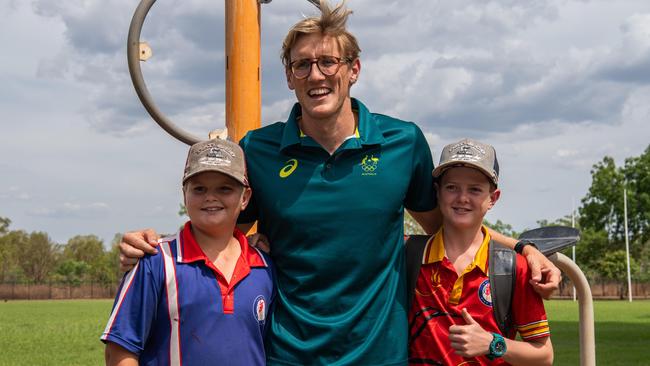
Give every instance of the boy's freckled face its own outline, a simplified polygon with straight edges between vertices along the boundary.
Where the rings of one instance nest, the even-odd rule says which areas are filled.
[[[491,186],[487,177],[478,170],[466,167],[456,167],[448,169],[443,175],[438,187],[438,201],[441,212],[446,223],[461,227],[472,227],[482,223],[484,217],[487,212],[495,203],[499,199],[500,191],[497,189],[491,192]]]
[[[204,172],[190,178],[187,182],[183,190],[184,191],[185,203],[188,215],[194,226],[206,232],[211,232],[226,225],[230,227],[234,227],[237,218],[241,210],[245,208],[250,197],[250,189],[244,187],[236,180],[224,174],[216,172]]]

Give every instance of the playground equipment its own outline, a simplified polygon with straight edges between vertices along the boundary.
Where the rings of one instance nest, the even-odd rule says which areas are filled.
[[[577,244],[579,237],[579,233],[577,229],[563,226],[553,226],[551,227],[544,227],[527,231],[521,234],[519,239],[527,239],[535,242],[539,249],[544,254],[563,272],[568,276],[575,286],[579,303],[579,319],[580,355],[581,365],[595,365],[595,342],[593,300],[590,287],[584,274],[576,264],[567,256],[558,251]]]
[[[226,125],[229,138],[237,142],[247,131],[260,127],[261,113],[260,22],[260,4],[268,4],[273,0],[225,0],[226,12]],[[575,286],[578,294],[580,323],[580,352],[581,366],[595,366],[595,349],[593,303],[590,287],[583,273],[573,261],[557,251],[569,245],[575,245],[578,239],[577,230],[566,227],[558,227],[559,229],[540,228],[526,232],[519,238],[533,240],[540,248],[571,280]],[[158,109],[146,86],[139,63],[148,59],[153,55],[151,49],[147,43],[140,41],[140,35],[146,16],[156,0],[141,0],[133,16],[129,29],[127,45],[127,56],[129,71],[137,94],[144,107],[155,121],[172,136],[189,145],[202,140],[178,127]],[[307,0],[315,6],[319,6],[318,0]]]

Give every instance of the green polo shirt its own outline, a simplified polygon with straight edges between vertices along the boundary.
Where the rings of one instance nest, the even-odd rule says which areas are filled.
[[[289,365],[323,364],[358,365],[401,365],[407,363],[407,323],[405,267],[403,248],[403,219],[404,207],[414,211],[427,211],[436,207],[432,176],[433,164],[430,149],[421,131],[414,123],[401,121],[384,115],[370,113],[362,103],[352,98],[352,108],[358,115],[358,130],[331,155],[311,138],[302,134],[297,123],[301,110],[299,104],[295,105],[287,122],[279,122],[248,133],[240,143],[245,151],[249,177],[253,191],[253,197],[249,206],[238,220],[243,223],[258,220],[258,231],[267,235],[271,244],[271,254],[277,269],[278,293],[267,340],[268,364]]]

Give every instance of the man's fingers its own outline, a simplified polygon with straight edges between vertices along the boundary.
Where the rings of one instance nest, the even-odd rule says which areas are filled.
[[[476,324],[477,323],[472,317],[469,313],[466,308],[463,308],[461,313],[463,318],[468,325]]]
[[[259,233],[255,233],[248,236],[247,239],[250,246],[257,248],[267,253],[270,253],[270,245],[265,235]]]
[[[152,254],[156,254],[157,250],[150,243],[150,241],[157,241],[158,235],[151,229],[137,232],[128,232],[123,235],[120,245],[120,250],[122,254],[132,257],[142,257],[145,253]],[[136,249],[143,253],[138,255],[137,253],[129,249]]]
[[[543,298],[547,300],[550,299],[550,298],[557,288],[557,286],[553,284],[549,283],[535,282],[531,280],[530,283],[534,290]]]
[[[527,256],[528,262],[528,263],[531,273],[531,280],[535,282],[541,282],[542,280],[542,275],[541,266],[539,262],[534,258],[530,258],[529,260]]]
[[[124,257],[126,259],[134,259],[135,261],[145,255],[145,252],[125,242],[121,242],[119,245],[120,251],[120,258]],[[121,262],[123,262],[122,260],[121,258]]]
[[[143,232],[143,239],[152,246],[154,246],[154,247],[158,245],[158,241],[161,237],[152,229],[145,229]]]

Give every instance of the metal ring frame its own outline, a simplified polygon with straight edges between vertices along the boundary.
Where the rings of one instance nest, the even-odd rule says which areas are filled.
[[[157,0],[141,0],[132,18],[129,29],[127,43],[127,61],[131,79],[137,94],[141,102],[147,111],[158,125],[175,138],[189,145],[191,145],[202,140],[178,127],[175,123],[165,116],[156,105],[144,81],[140,64],[140,37],[143,24],[149,11]],[[319,6],[319,0],[307,0],[318,8]],[[273,0],[257,0],[261,3],[267,4]]]
[[[158,125],[171,135],[186,144],[191,145],[202,140],[197,137],[176,126],[172,121],[163,114],[155,104],[145,84],[140,65],[140,35],[144,21],[150,9],[156,0],[141,0],[133,16],[129,29],[127,44],[127,57],[129,72],[138,97],[145,108]]]

